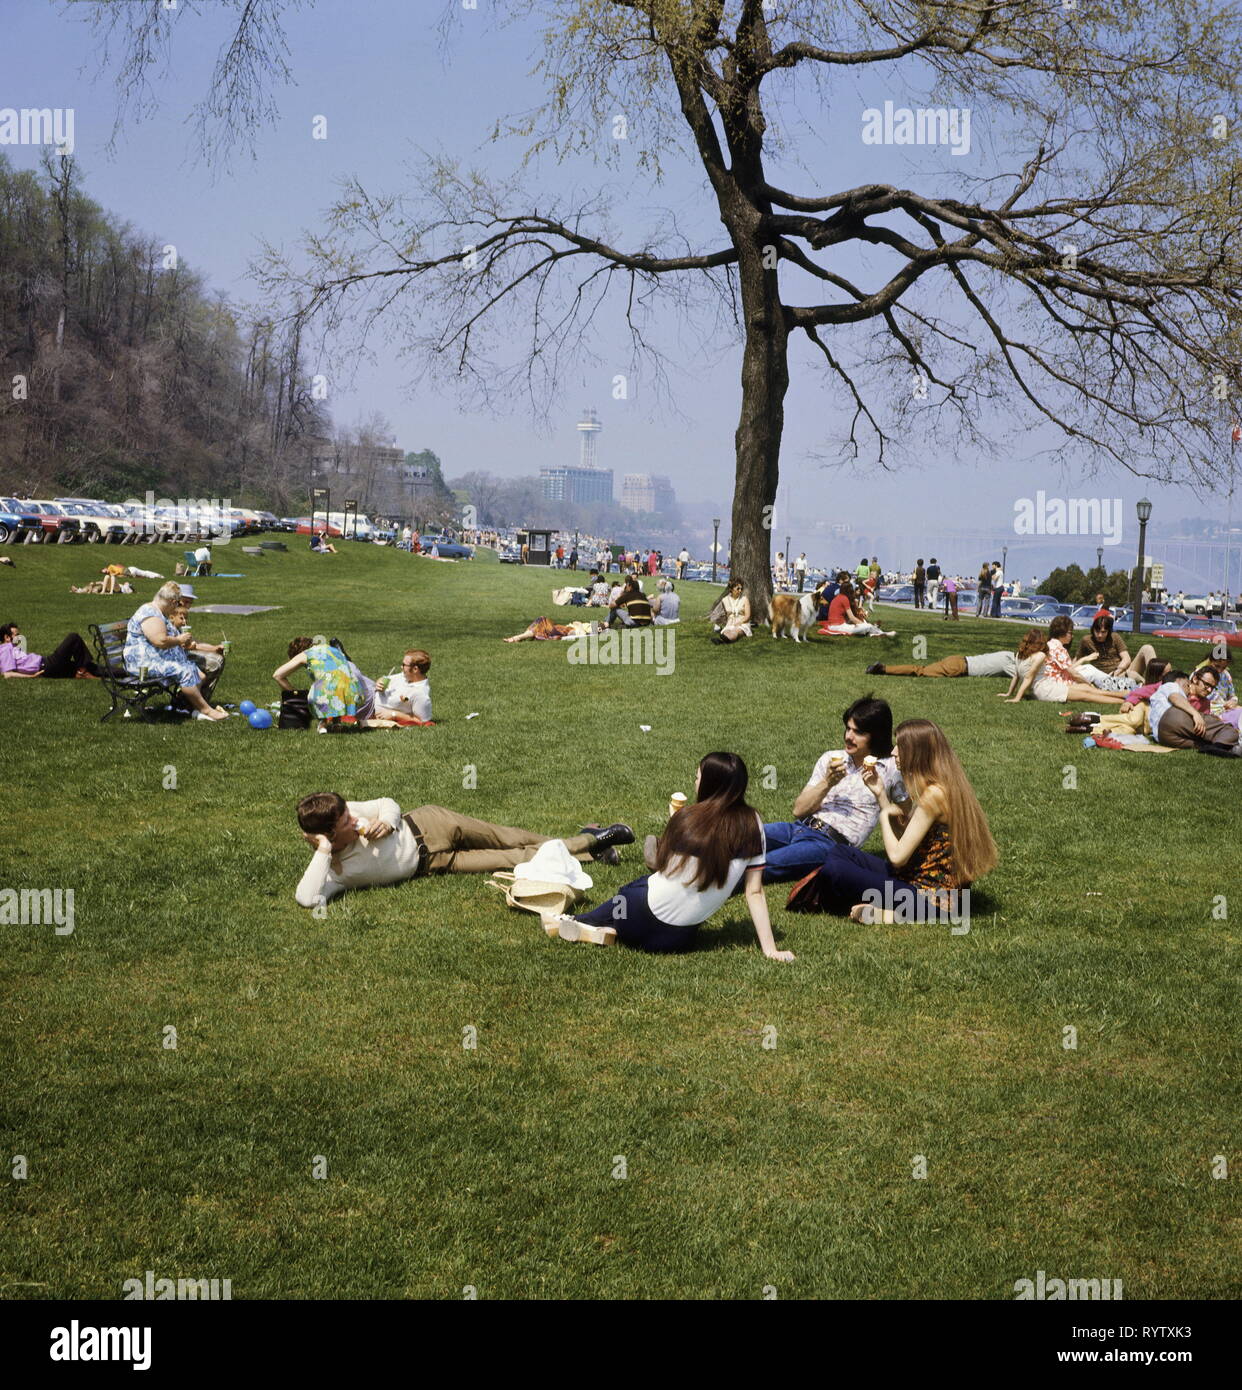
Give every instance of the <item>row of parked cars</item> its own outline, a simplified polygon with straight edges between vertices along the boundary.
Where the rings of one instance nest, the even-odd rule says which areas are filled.
[[[0,497],[0,543],[152,543],[163,540],[188,541],[214,537],[250,535],[284,528],[272,513],[232,507],[218,512],[200,512],[172,507],[152,508],[136,504],[107,503],[98,499],[69,497],[41,500]]]
[[[161,541],[188,542],[250,536],[272,531],[310,536],[312,529],[310,517],[278,517],[269,511],[233,507],[216,510],[178,507],[149,507],[137,504],[110,503],[90,498],[68,497],[40,500],[0,496],[0,544],[43,543],[155,543]],[[387,542],[394,536],[361,516],[356,519],[348,518],[348,538],[368,541]],[[326,523],[317,516],[314,529],[338,538],[346,535],[346,518],[334,512]]]

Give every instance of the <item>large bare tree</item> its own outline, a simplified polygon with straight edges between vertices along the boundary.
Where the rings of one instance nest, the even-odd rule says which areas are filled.
[[[665,310],[721,309],[702,331],[736,334],[742,361],[732,526],[732,566],[756,600],[770,591],[769,554],[792,346],[802,342],[835,383],[845,455],[889,463],[912,437],[923,454],[1005,429],[1050,432],[1062,463],[1088,471],[1110,462],[1144,476],[1211,487],[1228,472],[1228,424],[1242,379],[1238,98],[1242,25],[1232,4],[1016,0],[510,0],[508,16],[540,30],[546,101],[532,116],[496,132],[525,136],[531,153],[615,158],[634,148],[654,181],[687,156],[705,176],[703,214],[689,234],[669,214],[640,236],[618,236],[600,190],[535,196],[522,186],[530,164],[500,183],[447,157],[432,159],[407,193],[374,193],[353,182],[296,258],[267,254],[260,273],[326,330],[398,322],[426,368],[453,376],[483,396],[508,395],[517,380],[542,403],[584,351],[584,333],[603,311],[623,316],[644,369],[668,370],[651,327]],[[935,141],[963,128],[968,110],[993,147],[985,172],[936,143],[922,147],[912,185],[833,186],[830,154],[818,176],[773,173],[798,164],[787,116],[809,95],[823,102],[837,140],[863,138],[849,81],[880,75],[901,108],[929,100],[920,133]],[[280,53],[279,0],[229,0],[239,10],[239,32],[220,68],[238,100],[204,108],[235,122],[253,119],[255,82],[238,77],[248,53]],[[900,111],[873,134],[901,144]]]

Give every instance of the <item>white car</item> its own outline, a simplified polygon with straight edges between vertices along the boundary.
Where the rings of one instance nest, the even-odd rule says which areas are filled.
[[[80,537],[88,543],[122,542],[136,537],[138,525],[118,507],[92,499],[59,497],[54,499],[59,506],[63,507],[68,515],[78,519]]]

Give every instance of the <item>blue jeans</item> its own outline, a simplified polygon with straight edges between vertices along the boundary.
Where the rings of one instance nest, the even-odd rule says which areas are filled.
[[[793,881],[801,878],[823,864],[829,853],[838,846],[837,842],[821,830],[796,822],[765,823],[766,863],[762,876],[764,883]]]

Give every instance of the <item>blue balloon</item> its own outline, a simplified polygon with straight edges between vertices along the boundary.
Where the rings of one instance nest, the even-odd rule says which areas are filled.
[[[246,716],[251,727],[258,730],[269,729],[272,725],[272,715],[268,710],[255,708]]]
[[[253,701],[247,699],[240,702],[239,709],[241,714],[248,717],[255,712],[257,707]]]

